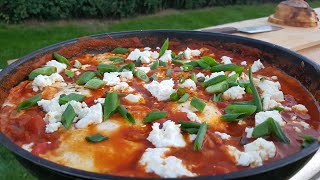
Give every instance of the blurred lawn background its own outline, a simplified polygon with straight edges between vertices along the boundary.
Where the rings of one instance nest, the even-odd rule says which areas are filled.
[[[21,24],[0,24],[0,68],[4,68],[7,64],[7,60],[18,58],[40,48],[62,41],[83,36],[110,32],[147,29],[187,29],[189,30],[238,21],[257,18],[267,16],[273,13],[277,4],[264,4],[260,5],[238,5],[192,10],[166,10],[153,15],[144,16],[140,16],[133,18],[122,19],[121,21],[99,20],[74,20],[62,21],[40,22],[29,21]],[[21,179],[36,179],[23,167],[19,163],[10,152],[0,145],[0,179],[12,180]],[[320,7],[320,1],[308,2],[313,7]]]

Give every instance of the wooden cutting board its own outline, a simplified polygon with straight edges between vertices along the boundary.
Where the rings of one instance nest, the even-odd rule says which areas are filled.
[[[277,31],[262,33],[254,34],[236,33],[237,35],[249,37],[269,42],[285,47],[294,51],[297,51],[308,48],[313,46],[320,45],[320,26],[312,28],[306,28],[286,26],[275,24],[270,23],[267,21],[268,17],[263,17],[265,18],[261,18],[250,20],[240,21],[238,22],[225,24],[217,26],[209,27],[203,29],[211,28],[232,27],[236,27],[236,28],[253,26],[260,25],[274,25],[279,26],[284,28]],[[320,14],[320,8],[316,8],[315,10],[319,16]]]

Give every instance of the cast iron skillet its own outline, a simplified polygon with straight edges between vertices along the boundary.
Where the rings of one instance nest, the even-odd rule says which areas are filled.
[[[41,49],[23,57],[0,72],[0,103],[2,103],[9,90],[26,77],[34,67],[32,62],[44,62],[52,58],[51,53],[58,51],[69,58],[84,53],[95,53],[110,50],[117,46],[130,47],[136,47],[135,43],[137,39],[141,40],[143,47],[148,46],[154,48],[161,45],[167,37],[185,42],[192,41],[209,42],[214,42],[216,46],[229,49],[236,53],[249,48],[256,48],[262,62],[266,61],[279,68],[300,81],[311,93],[315,98],[319,110],[320,90],[320,67],[319,65],[296,53],[279,46],[265,42],[248,38],[232,35],[193,31],[167,30],[149,30],[145,31],[135,31],[115,33],[96,35],[85,38],[75,39],[66,41]],[[287,178],[301,168],[311,157],[320,146],[316,143],[298,152],[278,161],[254,168],[226,174],[221,175],[191,178],[194,179],[271,179],[282,179]],[[128,177],[123,177],[94,173],[75,169],[59,165],[36,156],[24,150],[9,140],[4,134],[0,133],[0,142],[12,152],[16,154],[19,160],[41,178],[62,178],[105,179],[128,179]],[[121,40],[130,38],[133,40],[128,43]],[[48,171],[50,171],[50,176],[48,176]],[[135,180],[140,178],[131,178]]]

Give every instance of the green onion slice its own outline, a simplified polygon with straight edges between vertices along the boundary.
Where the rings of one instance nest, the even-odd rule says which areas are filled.
[[[190,103],[190,105],[194,107],[201,112],[203,112],[204,109],[206,105],[202,100],[196,97],[193,97]]]
[[[154,74],[149,77],[153,80],[158,80],[158,76],[157,78],[156,74]]]
[[[83,65],[79,62],[81,61],[75,60],[74,67],[78,69],[80,69],[82,66]]]
[[[155,61],[151,66],[150,69],[153,70],[157,69],[159,66],[159,60]]]
[[[109,138],[100,134],[93,134],[95,135],[87,136],[85,139],[89,142],[96,143],[104,141],[109,139]]]
[[[103,111],[103,119],[106,120],[116,111],[120,103],[120,101],[119,101],[117,92],[113,92],[109,93],[106,93],[105,104],[104,102]]]
[[[130,49],[125,48],[117,47],[119,48],[115,48],[112,52],[112,53],[117,54],[124,54],[130,51],[128,50]]]
[[[67,108],[66,108],[61,117],[61,121],[63,126],[67,129],[69,129],[70,128],[73,121],[76,116],[76,114],[74,110],[74,109],[71,104],[68,104]]]
[[[70,66],[70,63],[68,59],[61,55],[57,53],[55,53],[53,54],[56,59],[57,60],[62,63],[66,64],[66,65]]]
[[[181,127],[181,130],[187,132],[189,134],[197,134],[199,129],[197,128],[185,128]]]
[[[43,66],[45,67],[38,68],[32,71],[29,75],[29,77],[28,75],[29,80],[33,80],[36,76],[41,75],[46,75],[48,76],[56,72],[56,70],[57,72],[56,67],[50,66]]]
[[[18,105],[17,108],[18,111],[23,110],[34,106],[38,103],[37,102],[41,100],[42,94],[40,93],[36,95],[26,100],[25,100]]]
[[[194,81],[196,84],[198,81],[198,80],[195,73],[193,73],[190,75],[190,79]]]
[[[197,60],[199,61],[196,61],[198,65],[199,65],[201,69],[210,69],[210,65],[209,65],[202,60]]]
[[[91,71],[86,71],[88,72],[85,72],[80,76],[76,82],[76,84],[81,85],[85,84],[90,80],[96,76],[96,73]]]
[[[201,124],[196,137],[194,144],[194,150],[196,151],[200,151],[202,149],[203,143],[204,138],[208,127],[208,126],[205,122]]]
[[[182,129],[183,128],[195,128],[199,129],[201,125],[200,123],[193,122],[189,121],[185,121],[179,120],[178,123],[181,124]]]
[[[140,67],[142,63],[141,60],[141,56],[139,56],[135,63],[136,68],[137,67]]]
[[[171,70],[172,72],[171,68],[170,68],[166,70],[166,76],[170,76],[171,74]]]
[[[210,79],[209,80],[202,83],[201,85],[205,87],[207,87],[218,83],[223,81],[227,79],[227,76],[223,75],[219,75],[215,77]]]
[[[80,94],[72,93],[67,95],[65,94],[61,94],[59,98],[59,103],[60,105],[68,103],[68,102],[73,100],[76,101],[81,102],[87,97],[85,96]]]
[[[303,141],[301,145],[304,149],[305,148],[309,146],[315,142],[316,140],[317,139],[311,136],[307,135],[300,134],[302,135],[299,135],[299,137],[303,139]]]
[[[170,100],[173,101],[177,101],[179,98],[179,96],[177,92],[173,92],[170,96]]]
[[[125,69],[132,71],[133,74],[134,72],[135,64],[133,62],[129,62],[131,63],[123,65],[119,67],[118,66],[117,72],[121,72]]]
[[[187,101],[190,96],[188,93],[186,93],[183,95],[182,96],[178,101],[178,103],[183,103]]]
[[[236,122],[240,120],[241,119],[242,119],[247,116],[245,113],[228,113],[230,114],[225,114],[221,117],[221,121],[222,120],[226,122]]]
[[[112,64],[118,64],[123,63],[125,59],[121,57],[111,57],[108,59],[114,63]]]
[[[143,120],[144,123],[150,123],[166,117],[167,116],[167,112],[163,111],[154,111],[149,113],[148,113]]]
[[[220,64],[216,61],[216,60],[209,56],[204,56],[200,58],[207,64],[211,66],[215,66]]]
[[[252,69],[250,65],[249,70],[249,74],[250,88],[253,94],[254,98],[255,105],[257,106],[257,112],[260,112],[262,109],[262,105],[260,96],[254,84],[252,74]]]
[[[151,80],[149,78],[144,71],[140,70],[138,70],[138,72],[137,70],[135,74],[136,76],[137,77],[145,82],[149,82]]]
[[[129,123],[134,124],[135,124],[135,120],[133,116],[124,106],[120,105],[119,106],[117,110]]]
[[[184,76],[181,75],[179,78],[178,82],[180,83],[178,84],[183,84],[185,81],[186,80]]]
[[[165,52],[168,48],[169,46],[169,38],[167,38],[160,49],[159,53],[159,57],[161,57]]]
[[[71,78],[75,76],[75,73],[73,71],[66,69],[65,69],[64,73],[66,74],[68,78]]]
[[[166,62],[159,60],[159,66],[167,67],[165,66],[167,66]]]
[[[85,88],[92,89],[98,89],[106,85],[106,82],[97,78],[94,78],[90,80],[84,85]]]
[[[116,72],[117,70],[117,66],[108,64],[99,64],[97,68],[98,68],[98,71],[103,73],[106,72]]]
[[[209,93],[213,94],[217,93],[221,93],[225,91],[229,88],[229,86],[227,82],[228,81],[223,81],[221,82],[220,82],[216,84],[210,86],[206,88],[206,91]]]
[[[198,80],[200,82],[204,82],[205,81],[205,77],[199,77]]]
[[[214,94],[214,95],[212,99],[214,102],[221,102],[222,100],[222,93],[218,93],[220,94]]]
[[[256,106],[254,105],[244,105],[232,104],[230,105],[229,105],[223,110],[227,113],[244,113],[248,115],[252,115],[256,110]]]

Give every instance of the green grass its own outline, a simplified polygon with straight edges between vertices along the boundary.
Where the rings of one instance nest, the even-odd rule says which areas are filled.
[[[62,41],[82,36],[109,32],[133,30],[148,29],[196,29],[220,24],[267,16],[273,13],[276,5],[274,4],[267,4],[263,5],[253,5],[249,6],[243,5],[220,7],[205,9],[182,11],[175,11],[173,10],[165,11],[155,15],[137,17],[123,20],[118,22],[95,20],[57,22],[37,23],[30,23],[15,25],[8,25],[4,24],[0,25],[0,68],[6,67],[8,60],[18,58],[40,48]],[[28,171],[24,169],[9,151],[0,145],[0,179],[36,179]],[[313,7],[320,7],[320,2],[313,2],[309,4]]]

